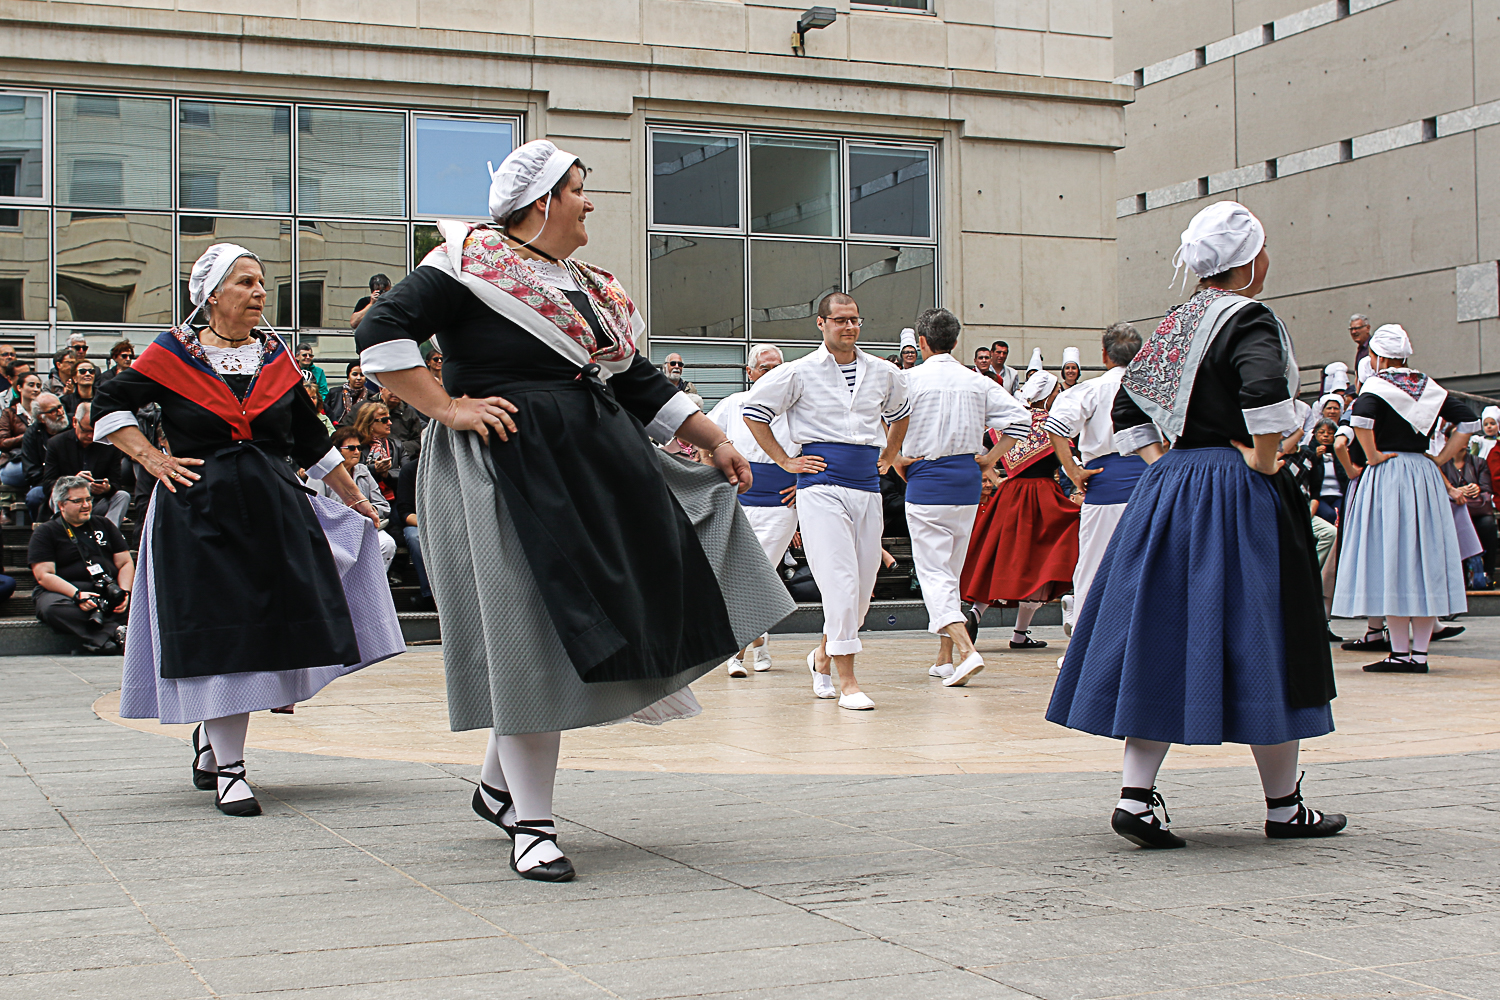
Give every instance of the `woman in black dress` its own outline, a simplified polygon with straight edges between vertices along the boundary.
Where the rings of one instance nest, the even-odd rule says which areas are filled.
[[[164,487],[154,490],[143,533],[122,685],[121,716],[173,723],[203,722],[194,735],[194,780],[199,789],[216,788],[219,810],[239,817],[261,812],[245,778],[243,754],[249,713],[304,701],[334,678],[404,650],[374,534],[375,513],[346,472],[302,384],[302,375],[278,336],[257,331],[267,297],[260,262],[249,250],[230,244],[215,244],[193,267],[189,283],[191,299],[207,315],[208,325],[167,330],[142,352],[136,363],[101,387],[93,410],[96,435],[110,440]],[[135,410],[158,403],[171,455],[154,448],[136,424]],[[295,474],[299,467],[324,480],[345,502],[308,496]]]

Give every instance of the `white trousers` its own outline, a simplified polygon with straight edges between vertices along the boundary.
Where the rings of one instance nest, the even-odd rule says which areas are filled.
[[[385,569],[389,571],[397,550],[396,542],[389,533],[383,530],[378,530],[376,534],[381,555],[384,562]]]
[[[1073,599],[1074,621],[1081,615],[1089,588],[1115,529],[1125,512],[1127,504],[1093,504],[1083,503],[1080,513],[1079,540],[1079,553],[1073,577],[1074,595]]]
[[[797,491],[797,508],[805,554],[821,595],[825,621],[826,650],[829,655],[847,655],[859,653],[863,647],[857,635],[867,613],[880,562],[883,513],[881,494],[837,486],[817,485]]]
[[[938,633],[947,625],[965,621],[960,604],[959,583],[978,507],[974,505],[919,504],[909,502],[904,506],[911,537],[913,558],[925,605],[929,615],[929,632]]]
[[[782,557],[790,544],[798,526],[798,516],[796,507],[780,506],[775,507],[743,506],[743,510],[772,567],[779,572]]]

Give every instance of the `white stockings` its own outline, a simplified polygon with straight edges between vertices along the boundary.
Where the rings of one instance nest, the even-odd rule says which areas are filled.
[[[203,721],[204,737],[213,749],[213,757],[219,769],[232,773],[238,764],[239,773],[243,773],[244,750],[249,718],[248,712],[234,715]],[[227,803],[253,797],[253,793],[246,782],[234,782],[233,787],[227,788],[233,779],[228,772],[218,779],[219,800]]]
[[[515,805],[502,818],[506,824],[521,823],[554,833],[553,796],[560,745],[560,732],[552,732],[497,736],[492,730],[481,771],[481,782],[492,787],[509,793]],[[564,856],[554,843],[542,843],[525,853],[537,838],[523,833],[517,833],[515,849],[517,856],[526,853],[519,867],[524,871]],[[502,805],[480,789],[487,805],[497,811]]]

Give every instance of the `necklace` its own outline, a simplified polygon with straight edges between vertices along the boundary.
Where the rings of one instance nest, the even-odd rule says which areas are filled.
[[[514,238],[507,234],[505,238],[515,245],[515,252],[519,253],[526,252],[534,253],[555,264],[559,262],[559,258],[553,256],[537,247],[522,244]]]
[[[234,347],[236,347],[247,342],[250,338],[250,334],[247,333],[244,337],[237,339],[231,339],[220,334],[211,326],[207,326],[206,330],[220,340]]]

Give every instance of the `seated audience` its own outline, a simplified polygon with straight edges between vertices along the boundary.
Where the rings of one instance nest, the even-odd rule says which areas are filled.
[[[310,380],[304,383],[304,388],[316,409],[320,420],[331,436],[335,430],[335,424],[329,419],[318,393],[316,383]]]
[[[395,497],[395,482],[403,456],[402,447],[391,438],[392,419],[384,403],[372,401],[361,407],[352,424],[352,430],[358,434],[362,445],[361,461],[375,478],[388,502],[393,502]]]
[[[93,513],[93,484],[83,477],[63,476],[54,484],[52,498],[60,516],[35,527],[28,546],[28,562],[36,582],[35,605],[37,618],[58,631],[72,633],[80,639],[86,652],[105,654],[119,653],[125,640],[125,624],[135,569],[125,539],[116,524]]]
[[[1455,503],[1461,502],[1466,505],[1473,526],[1483,548],[1482,559],[1486,588],[1495,585],[1497,552],[1500,552],[1500,533],[1497,529],[1491,474],[1488,463],[1481,463],[1472,452],[1465,451],[1441,468],[1450,490],[1450,497]]]
[[[90,403],[81,403],[77,409],[73,428],[54,435],[47,442],[42,483],[44,492],[50,494],[54,483],[64,477],[81,476],[91,482],[92,495],[98,513],[119,526],[130,504],[130,491],[121,488],[124,478],[124,453],[104,441],[95,440],[90,415]]]
[[[135,353],[132,343],[128,340],[121,340],[112,346],[109,357],[112,367],[101,373],[96,380],[98,385],[102,385],[123,371],[129,370],[135,358]]]
[[[75,389],[74,375],[79,358],[74,352],[65,348],[58,351],[54,358],[53,369],[44,384],[47,391],[61,398]]]
[[[46,447],[51,437],[69,429],[71,422],[57,395],[44,391],[36,397],[32,407],[33,421],[23,437],[20,451],[23,470],[23,484],[27,489],[26,502],[30,518],[34,522],[39,519],[40,511],[48,505],[42,485],[45,469]]]
[[[353,361],[346,368],[346,381],[344,385],[328,393],[324,401],[325,411],[330,419],[337,425],[343,426],[352,424],[361,408],[372,400],[366,388],[366,379],[358,361]]]
[[[21,446],[26,431],[33,422],[31,407],[41,392],[41,378],[33,373],[24,376],[17,387],[17,402],[0,410],[0,484],[11,487],[20,487],[25,482],[21,460]]]
[[[1301,449],[1304,467],[1307,471],[1310,495],[1319,502],[1313,514],[1330,524],[1337,524],[1348,488],[1348,473],[1336,457],[1334,447],[1338,424],[1333,419],[1320,418],[1314,426],[1310,442]]]
[[[390,388],[380,388],[379,398],[386,406],[392,422],[389,436],[400,446],[403,460],[418,458],[420,452],[420,438],[428,423],[428,418],[413,407],[406,404]]]
[[[364,495],[370,500],[382,522],[382,529],[376,532],[382,558],[388,571],[396,552],[396,542],[385,529],[391,515],[391,506],[371,472],[361,461],[361,447],[359,435],[351,427],[334,431],[333,443],[342,458],[344,467]],[[322,481],[309,479],[308,484],[317,491],[319,495],[340,499],[336,493]]]
[[[397,488],[396,509],[397,520],[418,578],[419,592],[418,606],[425,610],[435,610],[431,589],[423,560],[415,505],[418,461],[414,458],[407,458],[400,468]]]

